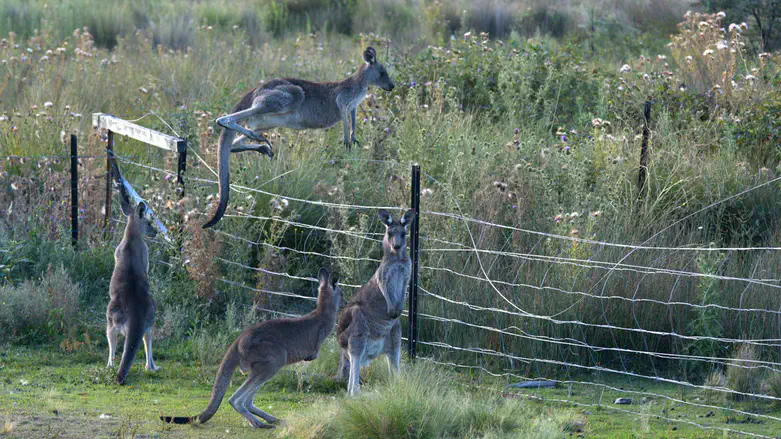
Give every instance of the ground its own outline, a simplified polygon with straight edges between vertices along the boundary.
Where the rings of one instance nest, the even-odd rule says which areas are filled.
[[[106,369],[102,342],[68,352],[61,346],[29,347],[7,346],[0,348],[0,436],[11,438],[190,438],[277,437],[284,434],[284,430],[254,430],[224,401],[216,415],[206,424],[197,426],[167,425],[158,420],[159,415],[195,415],[206,406],[216,372],[216,365],[199,366],[179,348],[162,344],[155,355],[162,369],[158,374],[143,371],[143,354],[139,355],[128,378],[128,385],[119,387],[112,384],[114,370]],[[672,438],[734,437],[720,430],[708,431],[691,425],[656,418],[662,416],[720,428],[734,428],[772,437],[780,434],[781,426],[749,417],[728,418],[728,413],[692,407],[674,403],[655,397],[631,406],[612,405],[615,398],[628,395],[618,391],[605,391],[586,387],[528,390],[524,394],[507,392],[505,397],[529,399],[529,404],[541,405],[541,410],[564,410],[570,420],[560,437],[585,437],[606,439],[641,438]],[[322,399],[346,398],[343,386],[326,375],[290,366],[257,394],[256,405],[283,419],[306,410]],[[650,383],[642,386],[649,392],[707,404],[705,397],[666,385]],[[566,399],[569,392],[574,401],[592,404],[602,399],[602,405],[589,407],[557,403],[550,399]],[[454,373],[454,383],[470,387],[466,377]],[[228,396],[240,384],[242,376],[236,372]],[[781,416],[778,408],[765,410],[765,414]],[[641,414],[616,413],[615,409],[627,409]],[[498,383],[483,382],[499,391]],[[613,382],[619,388],[629,383]],[[380,379],[370,375],[368,381]],[[474,392],[486,391],[477,387]]]

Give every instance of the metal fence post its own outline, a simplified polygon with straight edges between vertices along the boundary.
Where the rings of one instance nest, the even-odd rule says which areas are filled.
[[[643,198],[645,191],[645,185],[647,170],[648,149],[648,145],[650,134],[650,130],[649,126],[650,122],[650,115],[651,103],[650,100],[645,102],[644,109],[644,123],[642,135],[642,139],[639,171],[638,178],[638,195]]]
[[[79,232],[78,227],[78,209],[79,205],[78,198],[78,153],[77,136],[72,134],[70,138],[71,154],[71,216],[72,238],[72,245],[76,248],[78,241],[78,236]]]
[[[114,140],[114,132],[108,129],[106,151],[107,155],[106,164],[107,164],[106,171],[106,183],[105,206],[104,230],[108,232],[109,223],[111,215],[112,187],[112,167]]]
[[[410,360],[414,360],[416,356],[416,348],[418,336],[418,321],[417,317],[418,293],[419,253],[419,230],[420,208],[420,166],[415,163],[412,167],[411,200],[411,206],[415,213],[410,236],[411,257],[412,267],[409,296],[408,311],[409,315],[408,320],[408,356]]]
[[[187,147],[187,141],[182,139],[182,142],[177,145],[178,153],[177,176],[177,182],[180,186],[180,199],[184,198],[185,192],[185,187],[184,183],[183,176],[186,171]]]

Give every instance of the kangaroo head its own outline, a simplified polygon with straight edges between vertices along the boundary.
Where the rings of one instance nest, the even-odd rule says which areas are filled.
[[[157,232],[148,217],[148,207],[143,201],[138,203],[134,209],[132,206],[126,192],[120,189],[121,197],[121,205],[123,213],[127,216],[128,224],[126,230],[136,232],[151,238],[155,237]]]
[[[337,273],[330,274],[325,268],[320,268],[318,275],[319,284],[318,301],[318,305],[320,305],[321,300],[324,300],[326,296],[330,295],[331,299],[331,304],[333,307],[330,311],[336,312],[340,306],[342,295],[342,289],[337,285],[339,278],[339,274]]]
[[[363,53],[363,57],[366,64],[365,74],[368,80],[369,84],[379,87],[387,91],[391,91],[395,86],[388,74],[386,69],[383,64],[377,62],[375,49],[371,47],[367,47]]]
[[[140,233],[150,238],[155,238],[157,231],[150,221],[148,214],[149,209],[143,201],[138,203],[133,214],[129,215],[128,218],[129,223],[134,223]]]
[[[408,228],[415,216],[414,210],[409,210],[405,212],[398,221],[394,220],[391,214],[382,208],[378,213],[380,219],[387,229],[383,239],[383,248],[393,254],[403,252],[406,247],[406,235]]]

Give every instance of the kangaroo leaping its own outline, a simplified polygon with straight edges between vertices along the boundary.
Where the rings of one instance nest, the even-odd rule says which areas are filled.
[[[348,148],[356,141],[356,109],[365,97],[369,84],[390,91],[395,87],[385,67],[377,61],[375,48],[367,47],[363,54],[364,64],[354,73],[340,82],[314,82],[291,78],[273,79],[247,93],[233,109],[231,113],[215,120],[224,129],[219,140],[218,162],[219,174],[219,204],[213,217],[203,227],[208,228],[214,225],[222,218],[229,200],[229,156],[231,152],[256,151],[273,157],[271,144],[260,132],[278,127],[297,129],[329,128],[342,121],[343,125],[344,143]],[[350,134],[350,121],[353,125]]]

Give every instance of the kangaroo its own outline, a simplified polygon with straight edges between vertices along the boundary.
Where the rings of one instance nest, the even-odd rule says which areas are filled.
[[[344,144],[349,148],[352,143],[356,143],[356,109],[363,100],[370,84],[390,92],[395,86],[383,65],[376,61],[376,50],[368,46],[363,53],[364,63],[350,76],[339,82],[312,82],[294,78],[273,79],[245,94],[231,113],[215,120],[223,129],[219,142],[218,160],[219,178],[219,203],[215,214],[203,227],[208,228],[216,224],[222,218],[229,200],[229,157],[231,152],[254,151],[273,157],[271,144],[260,132],[279,127],[285,127],[298,130],[307,129],[330,128],[342,120]],[[352,122],[352,135],[348,128]],[[250,140],[263,143],[250,143]]]
[[[185,424],[196,422],[205,423],[216,413],[227,390],[236,367],[249,374],[248,378],[229,399],[230,404],[256,428],[272,428],[270,424],[278,422],[277,418],[254,406],[254,397],[260,386],[277,374],[283,366],[302,361],[312,361],[317,358],[321,344],[334,329],[337,311],[341,300],[341,289],[337,286],[338,274],[329,275],[327,269],[321,268],[318,274],[319,282],[319,289],[316,309],[309,314],[298,318],[275,319],[258,323],[246,329],[228,349],[220,365],[209,403],[205,410],[198,415],[190,417],[175,417],[161,416],[161,420],[168,423]],[[268,423],[261,422],[253,415],[259,416]]]
[[[389,368],[392,374],[399,371],[401,339],[401,327],[399,318],[403,310],[405,296],[411,273],[411,261],[407,254],[406,245],[406,231],[416,215],[413,210],[406,211],[398,222],[386,210],[379,210],[378,215],[386,229],[383,240],[383,255],[379,266],[370,280],[359,289],[346,305],[339,318],[337,326],[337,340],[341,348],[340,363],[337,377],[342,379],[349,378],[347,388],[349,396],[356,396],[360,390],[360,368],[367,365],[382,353],[387,355]]]
[[[144,236],[152,237],[156,236],[156,231],[146,216],[148,207],[141,201],[134,209],[131,204],[129,195],[124,187],[120,183],[120,194],[122,210],[127,217],[127,223],[123,238],[114,252],[115,264],[109,287],[110,298],[106,315],[107,320],[106,335],[108,340],[109,350],[107,367],[113,367],[118,334],[124,334],[124,348],[119,368],[115,380],[116,384],[124,384],[126,378],[143,339],[146,356],[146,370],[155,371],[161,369],[154,363],[152,351],[152,338],[155,319],[156,304],[149,293],[148,274],[148,248],[144,240]],[[119,174],[115,164],[115,176]]]

